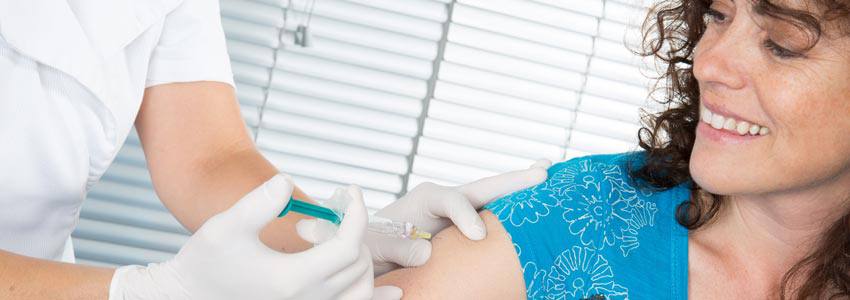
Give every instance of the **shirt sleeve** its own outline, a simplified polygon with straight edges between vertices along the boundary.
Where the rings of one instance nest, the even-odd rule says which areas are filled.
[[[185,0],[182,4],[166,16],[160,38],[152,53],[146,81],[146,87],[162,84],[178,82],[211,81],[223,82],[234,85],[232,72],[220,18],[219,1],[215,0]]]

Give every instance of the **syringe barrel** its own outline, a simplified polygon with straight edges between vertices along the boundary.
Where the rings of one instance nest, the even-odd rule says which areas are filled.
[[[410,238],[414,227],[411,223],[407,222],[399,222],[384,218],[376,217],[372,216],[374,217],[370,217],[369,223],[366,229],[371,232],[403,238]]]

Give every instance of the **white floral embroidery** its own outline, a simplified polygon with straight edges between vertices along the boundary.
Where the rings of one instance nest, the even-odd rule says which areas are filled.
[[[548,298],[546,294],[549,288],[545,285],[550,281],[547,281],[546,274],[547,276],[546,270],[539,270],[535,262],[527,262],[523,268],[523,274],[531,274],[532,278],[527,284],[526,289],[527,293],[527,299],[546,299]]]
[[[620,250],[624,257],[628,256],[631,251],[639,247],[639,242],[638,238],[639,230],[647,226],[654,226],[654,217],[658,210],[655,203],[643,200],[653,195],[651,191],[634,188],[626,182],[620,166],[601,163],[592,163],[588,160],[583,160],[577,164],[582,172],[573,174],[573,180],[581,180],[573,183],[563,182],[558,183],[561,187],[570,186],[569,190],[560,189],[565,200],[560,202],[564,210],[562,217],[567,224],[569,232],[579,237],[583,245],[599,250],[619,244]]]
[[[583,159],[573,163],[566,163],[565,167],[553,173],[548,180],[550,187],[557,195],[562,196],[568,192],[574,190],[576,185],[584,184],[607,178],[617,178],[622,176],[622,172],[619,166],[599,163],[594,163],[589,159]]]
[[[559,202],[558,198],[554,197],[552,190],[548,189],[546,181],[542,184],[528,189],[518,191],[508,195],[488,207],[495,214],[499,216],[499,220],[503,223],[509,220],[511,225],[517,227],[521,226],[525,223],[537,223],[541,217],[549,216],[550,208],[558,206]]]
[[[632,207],[632,217],[628,221],[629,226],[626,232],[624,232],[621,238],[622,242],[620,246],[620,249],[624,257],[627,257],[632,250],[636,249],[639,245],[638,239],[637,237],[639,228],[640,229],[647,226],[655,226],[655,216],[658,211],[656,203],[646,201],[642,199],[634,199]]]
[[[628,289],[614,282],[614,272],[606,259],[595,251],[586,247],[573,246],[571,249],[567,249],[558,256],[551,267],[546,278],[548,282],[537,287],[546,289],[546,299],[576,299],[585,298],[595,295],[603,295],[607,299],[628,299]]]
[[[628,201],[621,195],[619,189],[614,188],[608,180],[599,182],[588,182],[584,185],[577,185],[574,192],[570,192],[566,196],[572,201],[569,206],[564,207],[563,219],[567,222],[570,233],[578,235],[584,245],[591,245],[595,249],[603,249],[607,246],[613,246],[618,239],[622,238],[623,232],[629,229],[629,218],[632,218],[631,208]]]

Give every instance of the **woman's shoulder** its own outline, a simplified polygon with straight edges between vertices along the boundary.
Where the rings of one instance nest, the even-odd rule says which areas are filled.
[[[667,210],[688,198],[688,190],[685,184],[669,189],[658,189],[630,176],[631,171],[641,166],[644,162],[644,151],[610,154],[600,154],[578,157],[555,164],[548,169],[548,175],[545,181],[535,186],[506,195],[485,207],[499,217],[502,222],[515,227],[530,223],[537,223],[543,217],[550,217],[553,210],[563,211],[562,220],[571,224],[577,220],[586,220],[588,216],[582,215],[589,210],[604,211],[607,217],[594,221],[608,224],[620,222],[633,223],[637,221],[631,218],[636,215],[654,216],[659,209]],[[639,220],[644,222],[653,220]]]
[[[680,198],[684,184],[672,189],[659,189],[631,176],[631,172],[644,165],[645,151],[635,151],[624,153],[598,154],[576,157],[553,165],[548,169],[547,179],[539,185],[504,196],[487,207],[499,216],[510,217],[502,212],[506,205],[514,204],[518,202],[530,204],[526,211],[534,207],[535,215],[546,214],[549,207],[560,206],[572,206],[581,201],[572,201],[590,197],[597,200],[602,199],[623,199],[627,202],[634,200],[643,201],[667,196],[672,193],[678,191]],[[533,213],[530,218],[535,218]]]
[[[645,200],[670,197],[683,198],[683,193],[687,194],[689,183],[684,183],[672,188],[663,188],[655,187],[643,180],[632,176],[632,173],[642,167],[645,162],[645,151],[640,151],[609,154],[597,154],[578,157],[555,164],[548,169],[547,181],[532,189],[553,191],[563,200],[570,200],[577,196],[586,196],[596,194],[601,197],[610,198],[623,198]]]
[[[606,181],[622,182],[631,186],[635,185],[629,174],[632,169],[639,167],[643,164],[644,152],[625,152],[627,153],[605,154],[598,154],[578,157],[562,162],[554,164],[548,171],[548,177],[545,183],[547,188],[562,191],[572,190],[577,186],[593,183],[597,184]]]
[[[683,269],[677,264],[686,257],[686,231],[675,222],[675,206],[688,199],[689,191],[684,185],[669,189],[656,189],[630,177],[631,171],[643,165],[644,152],[629,152],[613,154],[592,155],[574,158],[554,165],[548,170],[548,179],[536,186],[504,196],[486,207],[497,216],[511,237],[523,268],[529,295],[539,292],[548,296],[563,293],[572,296],[602,294],[613,300],[624,295],[658,295],[664,298],[679,298],[681,288],[670,291],[649,291],[652,284],[672,284],[676,287],[681,281],[672,279],[680,275]],[[569,283],[586,275],[594,281],[582,291],[557,288],[563,283]],[[656,270],[651,274],[642,274],[647,270]],[[585,266],[575,263],[590,263]],[[592,286],[594,291],[587,290]]]

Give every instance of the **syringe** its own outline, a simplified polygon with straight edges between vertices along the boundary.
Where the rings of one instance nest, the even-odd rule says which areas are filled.
[[[374,216],[370,216],[367,228],[370,232],[406,239],[429,239],[432,237],[431,233],[420,230],[410,222],[398,222],[390,219]]]
[[[429,239],[432,237],[431,233],[420,230],[410,222],[400,222],[385,218],[370,216],[367,230],[374,233],[405,239]],[[332,209],[291,198],[289,202],[278,217],[282,217],[291,211],[326,220],[339,226],[345,214],[338,213]]]

